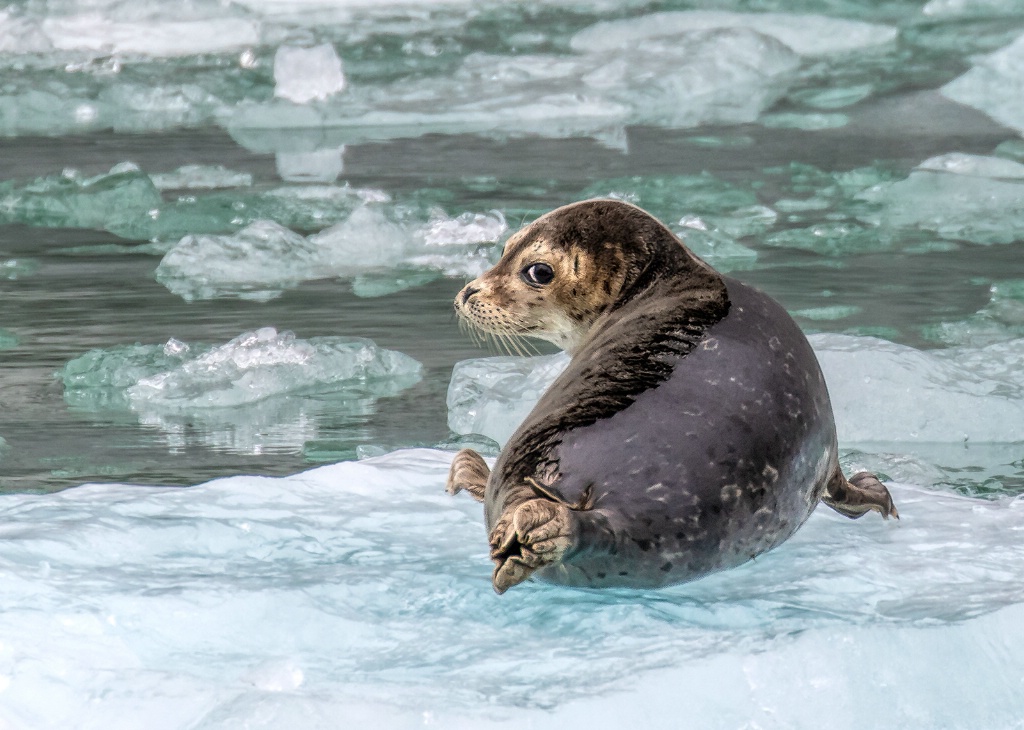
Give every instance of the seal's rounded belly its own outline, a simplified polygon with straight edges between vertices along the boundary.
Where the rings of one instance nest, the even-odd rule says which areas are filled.
[[[852,518],[871,510],[898,517],[887,490],[874,476],[862,472],[848,481],[839,470],[834,422],[825,383],[810,345],[787,313],[766,295],[719,274],[689,252],[677,237],[644,211],[620,201],[596,200],[570,205],[547,214],[509,239],[500,263],[459,292],[455,309],[471,325],[503,338],[535,335],[568,349],[573,358],[511,438],[491,471],[476,453],[465,449],[454,458],[448,482],[449,493],[467,490],[484,503],[498,593],[532,576],[570,585],[654,587],[688,580],[744,562],[789,538],[821,501]]]

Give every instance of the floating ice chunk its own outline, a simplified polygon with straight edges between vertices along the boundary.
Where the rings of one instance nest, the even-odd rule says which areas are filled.
[[[276,167],[278,174],[283,180],[291,182],[311,182],[332,183],[341,175],[344,166],[343,159],[345,146],[335,149],[326,149],[307,152],[276,152],[275,157]]]
[[[990,288],[990,301],[986,306],[964,321],[956,322],[945,322],[927,327],[924,332],[926,336],[949,344],[978,346],[989,345],[1010,339],[1024,337],[1024,280],[1008,280],[993,284]]]
[[[170,340],[164,345],[135,345],[92,351],[67,363],[59,374],[65,385],[64,399],[73,410],[86,412],[133,411],[142,426],[156,431],[159,439],[171,453],[186,453],[199,446],[216,451],[241,454],[302,453],[306,444],[319,438],[324,423],[358,425],[374,412],[377,398],[394,396],[419,381],[422,372],[418,363],[405,355],[376,347],[371,341],[358,338],[327,337],[299,340],[291,333],[266,328],[240,336],[218,347]]]
[[[960,153],[950,153],[927,159],[916,166],[917,170],[929,170],[976,177],[1018,179],[1024,179],[1024,164],[1003,158]]]
[[[1018,369],[1024,350],[1024,340],[983,351],[960,349],[949,351],[923,351],[878,339],[834,334],[818,334],[810,337],[828,383],[841,442],[888,441],[915,442],[1005,442],[1024,441],[1024,378]],[[991,363],[984,371],[977,366],[981,362]]]
[[[360,206],[346,220],[310,237],[309,241],[316,247],[327,270],[339,275],[343,272],[350,274],[360,273],[366,270],[393,266],[402,260],[413,243],[407,231],[388,219],[379,208],[371,206]]]
[[[26,134],[59,135],[85,132],[104,127],[101,118],[106,114],[105,107],[94,100],[34,89],[18,93],[0,94],[0,134],[11,136]]]
[[[226,108],[225,102],[198,83],[159,85],[144,83],[132,83],[122,80],[118,83],[104,88],[97,94],[97,102],[107,111],[103,126],[122,132],[155,131],[184,127],[191,128],[207,124]]]
[[[279,333],[272,328],[264,328],[241,336],[181,364],[177,368],[144,378],[128,389],[129,398],[136,403],[147,403],[176,408],[231,407],[293,392],[345,390],[360,394],[373,393],[375,384],[384,382],[384,390],[392,392],[393,381],[402,380],[407,387],[420,379],[422,367],[415,360],[401,353],[379,348],[370,340],[355,338],[313,338],[307,341],[299,340],[290,332]]]
[[[398,211],[403,223],[394,222],[377,204],[358,205],[345,220],[307,238],[271,221],[259,221],[232,235],[187,235],[166,254],[156,270],[156,278],[176,294],[188,300],[233,296],[264,301],[275,297],[305,280],[363,277],[355,288],[356,294],[380,296],[444,276],[476,276],[492,264],[495,238],[507,227],[501,214],[464,214],[454,219],[438,212],[424,225]]]
[[[841,444],[860,442],[1024,442],[1024,350],[1024,339],[992,346],[985,350],[923,351],[871,337],[821,334],[809,337],[823,369],[830,392]],[[449,427],[457,433],[477,433],[504,444],[546,388],[569,362],[565,355],[532,358],[485,358],[456,364],[448,391]]]
[[[172,21],[154,17],[141,22],[115,21],[99,13],[88,13],[76,15],[50,16],[43,21],[42,28],[54,47],[63,50],[81,50],[98,52],[152,56],[164,58],[230,51],[258,44],[260,40],[260,24],[254,20],[239,16],[228,18],[209,18],[198,20]]]
[[[498,357],[474,359],[458,362],[454,367],[447,395],[448,427],[457,434],[480,434],[503,445],[533,407],[540,396],[566,367],[570,359],[566,353],[553,355],[530,358],[512,357]]]
[[[1024,9],[1017,0],[930,0],[922,9],[923,14],[929,16],[984,16],[991,15],[1005,17],[1023,13]]]
[[[199,165],[185,165],[169,173],[158,173],[149,175],[153,183],[159,190],[202,189],[233,188],[251,186],[253,181],[251,174],[229,170],[220,165],[213,166]]]
[[[95,228],[100,229],[147,215],[161,204],[161,197],[149,178],[133,165],[127,164],[114,167],[108,174],[87,178],[72,170],[67,170],[62,176],[41,178],[20,188],[14,181],[0,183],[0,222],[17,222],[38,226]]]
[[[164,345],[138,345],[90,352],[69,362],[59,374],[75,405],[87,406],[90,392],[122,390],[135,410],[169,409],[180,410],[233,407],[296,392],[321,393],[340,391],[364,397],[391,394],[420,380],[422,369],[418,362],[401,353],[378,348],[372,341],[360,338],[323,337],[301,340],[288,330],[280,333],[270,327],[243,334],[220,346],[188,345],[173,339]]]
[[[68,362],[58,374],[62,381],[66,391],[79,391],[117,389],[124,390],[151,375],[178,367],[189,357],[193,357],[209,348],[205,346],[188,346],[173,338],[163,345],[135,345],[118,347],[105,350],[96,349]]]
[[[423,231],[424,243],[429,246],[478,244],[482,242],[497,243],[508,229],[504,216],[498,210],[487,214],[466,212],[454,218],[437,214],[425,227]]]
[[[0,10],[0,54],[43,54],[52,50],[52,44],[35,18],[23,17],[16,13],[15,8],[11,6]]]
[[[578,52],[603,52],[630,47],[642,46],[650,41],[702,30],[723,29],[749,29],[777,39],[801,55],[816,56],[844,53],[887,44],[896,39],[899,30],[891,26],[821,16],[783,13],[742,13],[694,10],[652,13],[631,19],[601,22],[578,33],[571,39],[571,47]]]
[[[322,101],[344,89],[346,84],[341,61],[332,45],[326,43],[307,48],[287,46],[279,47],[274,58],[275,96],[300,104],[305,104],[311,101]]]
[[[941,93],[949,99],[978,109],[996,121],[1024,133],[1024,34],[1007,46],[987,56],[978,59],[973,67],[964,74],[941,88]]]
[[[336,728],[339,718],[376,727],[566,728],[631,726],[643,707],[646,729],[678,728],[681,702],[692,725],[713,730],[742,727],[936,728],[1012,727],[1024,713],[1016,667],[1023,652],[1024,545],[1011,537],[1024,531],[1024,504],[1020,498],[974,499],[897,484],[890,485],[903,517],[900,524],[846,520],[821,509],[783,546],[742,567],[661,591],[583,591],[527,582],[513,599],[493,595],[479,504],[442,492],[452,452],[407,450],[364,461],[335,464],[285,478],[231,477],[185,489],[96,484],[49,495],[3,494],[0,676],[7,678],[0,719],[13,727]]]
[[[1001,158],[967,155],[957,153],[926,160],[904,180],[876,185],[859,193],[857,199],[880,204],[882,212],[877,216],[865,216],[864,220],[892,228],[913,227],[933,231],[945,239],[970,241],[981,244],[1008,243],[1019,240],[1024,224],[1024,165]]]
[[[766,236],[762,243],[768,246],[806,250],[825,255],[835,256],[884,249],[892,246],[892,238],[879,231],[848,223],[822,223],[813,226],[779,231]]]
[[[286,289],[292,288],[302,281],[316,277],[321,259],[316,243],[272,221],[257,221],[233,235],[187,235],[163,257],[155,272],[157,280],[174,293],[189,301],[232,295],[262,302],[277,297]]]
[[[798,60],[787,48],[772,39],[741,29],[686,34],[672,39],[653,38],[640,45],[629,44],[605,60],[600,48],[593,53],[583,78],[585,86],[629,107],[631,111],[628,121],[680,128],[712,123],[736,123],[752,121],[783,94],[790,80],[790,75],[799,65]]]
[[[756,195],[750,190],[739,187],[706,173],[698,175],[658,176],[642,176],[608,179],[591,184],[579,194],[579,198],[612,197],[634,203],[649,211],[661,220],[677,220],[684,216],[700,216],[719,221],[716,216],[729,218],[734,220],[755,218],[764,211],[755,211],[758,201]],[[751,232],[760,232],[761,228],[755,227]]]
[[[683,229],[675,232],[693,253],[723,272],[749,268],[755,264],[757,257],[756,251],[736,242],[733,237],[719,230],[710,228],[704,220],[697,216],[686,216],[678,222]]]
[[[222,120],[234,138],[246,146],[288,149],[291,143],[280,135],[266,135],[265,129],[332,129],[342,143],[423,134],[433,131],[460,131],[504,137],[537,134],[559,137],[588,135],[621,145],[623,125],[641,123],[665,126],[691,126],[707,123],[750,122],[785,93],[801,58],[778,40],[743,29],[724,30],[690,33],[671,39],[653,40],[642,49],[630,46],[613,52],[503,55],[471,53],[450,76],[434,77],[427,84],[419,75],[372,88],[354,88],[343,98],[328,100],[312,108],[279,101],[242,103]]]

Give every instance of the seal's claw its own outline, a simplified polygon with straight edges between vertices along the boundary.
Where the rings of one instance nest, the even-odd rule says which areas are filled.
[[[478,502],[483,502],[490,471],[483,459],[478,453],[470,449],[463,449],[457,453],[450,468],[446,486],[446,492],[453,496],[462,491],[468,491]]]
[[[569,506],[543,498],[537,498],[522,503],[506,511],[496,524],[490,535],[491,557],[496,564],[493,579],[494,588],[500,594],[509,588],[526,580],[536,570],[560,562],[576,541],[576,524]]]
[[[844,478],[841,472],[837,469],[827,486],[826,492],[822,499],[824,503],[839,513],[852,519],[856,519],[870,511],[878,511],[885,520],[892,517],[899,519],[899,514],[888,490],[873,474],[866,472],[859,472],[848,480]]]

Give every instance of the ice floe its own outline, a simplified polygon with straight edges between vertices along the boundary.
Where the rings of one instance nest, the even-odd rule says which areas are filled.
[[[404,354],[377,347],[372,341],[361,338],[324,337],[301,340],[289,331],[279,332],[270,327],[247,332],[220,346],[192,345],[173,339],[162,345],[135,345],[107,350],[94,350],[68,363],[60,373],[69,401],[77,405],[87,405],[95,395],[112,389],[122,391],[131,405],[190,410],[233,407],[290,393],[323,393],[342,391],[355,395],[389,395],[420,380],[422,366]]]
[[[891,26],[810,14],[774,13],[742,13],[707,10],[652,12],[634,19],[601,22],[576,34],[570,42],[573,50],[591,52],[608,51],[625,48],[667,37],[674,37],[697,31],[740,28],[752,30],[777,39],[801,55],[812,56],[839,54],[886,44],[896,39],[899,31]]]
[[[335,50],[330,44],[322,44],[310,47],[280,46],[275,54],[273,63],[275,85],[274,92],[276,96],[298,104],[303,104],[313,101],[322,101],[342,91],[346,84],[342,63]]]
[[[144,218],[163,203],[160,194],[148,176],[130,162],[114,166],[108,174],[86,177],[71,168],[59,176],[42,178],[24,186],[18,186],[15,181],[0,182],[0,222],[59,227],[105,228],[132,223],[135,219]]]
[[[89,352],[67,363],[59,373],[66,403],[76,411],[90,413],[120,411],[133,411],[142,426],[158,430],[163,444],[173,453],[182,453],[199,444],[217,451],[251,454],[285,451],[296,454],[320,435],[320,426],[326,419],[335,424],[373,414],[376,399],[394,396],[421,380],[422,365],[402,353],[385,349],[364,338],[332,337],[297,338],[292,332],[263,327],[216,346],[170,340],[162,345],[131,345]]]
[[[945,322],[925,327],[925,335],[929,338],[952,345],[967,345],[978,346],[993,345],[1015,338],[1024,337],[1024,280],[1011,279],[997,282],[990,285],[990,299],[988,304],[973,315],[962,321]]]
[[[763,727],[1012,727],[1024,712],[1019,685],[1024,547],[1010,537],[1024,529],[1024,502],[1019,499],[981,500],[893,484],[902,521],[850,521],[820,509],[785,545],[737,569],[663,591],[586,591],[529,583],[502,597],[493,595],[480,505],[442,492],[451,452],[415,450],[320,468],[288,478],[232,477],[185,489],[95,484],[50,495],[2,495],[0,583],[0,721],[13,727],[336,728],[339,719],[385,728],[418,726],[575,728],[640,723],[649,728],[678,728],[682,702],[687,724],[728,729],[754,722]]]
[[[508,227],[500,213],[463,214],[453,219],[437,211],[427,222],[391,220],[378,206],[360,205],[346,220],[306,238],[272,221],[258,221],[231,235],[187,235],[166,254],[156,269],[157,280],[187,300],[231,296],[264,301],[278,296],[302,281],[329,278],[354,278],[367,275],[387,278],[388,286],[355,287],[358,294],[378,295],[421,283],[416,281],[416,271],[434,272],[427,280],[441,276],[476,276],[492,264],[496,243]]]
[[[994,344],[984,349],[959,349],[924,351],[872,337],[817,333],[809,338],[821,364],[830,392],[841,445],[861,442],[942,443],[985,442],[1024,442],[1024,339]],[[504,444],[545,389],[569,362],[565,353],[535,358],[484,358],[460,362],[455,366],[448,393],[449,427],[457,433],[478,433]]]
[[[613,131],[627,124],[643,123],[671,127],[687,127],[707,123],[750,122],[785,93],[800,57],[775,39],[744,29],[727,28],[653,39],[644,47],[555,55],[535,54],[509,55],[470,53],[449,76],[403,79],[373,88],[351,86],[339,99],[318,104],[316,109],[279,102],[243,102],[221,120],[231,134],[245,145],[253,130],[272,128],[331,128],[348,130],[337,135],[339,143],[424,134],[433,131],[456,131],[505,136],[531,134],[560,137],[580,134],[617,137]]]
[[[942,87],[941,92],[952,100],[978,109],[997,121],[1024,133],[1024,34],[1002,49],[976,60],[975,65],[963,75]]]
[[[880,213],[861,216],[865,222],[879,224],[887,229],[914,228],[932,231],[943,239],[964,240],[979,244],[1009,243],[1021,239],[1024,228],[1024,165],[1008,159],[956,153],[952,153],[922,161],[905,180],[880,183],[861,192],[856,198],[880,205]]]

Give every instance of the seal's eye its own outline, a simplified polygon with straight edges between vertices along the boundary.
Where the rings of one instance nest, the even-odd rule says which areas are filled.
[[[554,272],[551,266],[545,263],[534,263],[523,269],[521,275],[528,284],[541,286],[549,284],[554,279]]]

